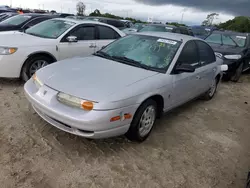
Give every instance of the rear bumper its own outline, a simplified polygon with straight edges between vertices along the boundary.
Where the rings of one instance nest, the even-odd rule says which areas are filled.
[[[66,132],[80,136],[96,139],[103,138],[112,137],[122,135],[126,133],[129,129],[132,118],[120,121],[110,122],[110,119],[115,116],[118,116],[122,113],[127,113],[134,114],[138,106],[136,105],[126,107],[112,110],[100,111],[93,110],[91,111],[85,111],[81,109],[71,107],[63,104],[58,101],[56,96],[58,92],[46,86],[43,86],[38,90],[32,79],[31,79],[25,84],[24,88],[26,96],[32,105],[35,111],[46,121],[52,125]],[[41,95],[40,90],[46,88],[47,93],[43,96]]]

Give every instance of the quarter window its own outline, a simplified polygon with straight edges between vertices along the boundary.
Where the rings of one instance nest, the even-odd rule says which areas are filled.
[[[104,40],[111,40],[115,39],[120,38],[120,35],[115,31],[111,28],[110,27],[102,26],[98,26],[99,32],[99,39]]]
[[[214,52],[209,45],[204,42],[200,41],[196,41],[197,46],[199,54],[200,60],[201,65],[205,65],[215,62],[216,60]]]
[[[70,35],[78,37],[77,38],[77,40],[95,40],[95,27],[93,26],[83,26],[85,27],[80,27],[72,32]]]
[[[194,41],[189,41],[185,46],[182,51],[178,60],[178,63],[183,64],[189,64],[195,67],[199,67],[199,56],[197,51],[197,47]]]

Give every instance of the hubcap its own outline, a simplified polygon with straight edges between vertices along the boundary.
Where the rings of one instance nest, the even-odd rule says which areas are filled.
[[[41,68],[42,68],[48,65],[48,62],[44,60],[38,60],[34,62],[31,66],[29,72],[30,75],[28,76],[32,77],[32,76],[35,72]]]
[[[216,90],[216,84],[217,86],[216,80],[216,78],[211,85],[209,92],[209,96],[212,97],[214,94]]]
[[[140,120],[139,125],[139,133],[141,137],[143,137],[147,135],[151,130],[155,121],[156,115],[156,111],[154,106],[152,105],[150,106],[148,106],[143,113]]]

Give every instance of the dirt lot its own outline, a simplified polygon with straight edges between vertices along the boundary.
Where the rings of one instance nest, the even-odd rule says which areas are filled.
[[[240,83],[221,83],[219,91],[214,99],[208,102],[200,101],[194,101],[164,116],[157,124],[149,139],[141,144],[128,142],[124,137],[104,140],[88,140],[65,133],[49,125],[36,115],[27,102],[23,93],[22,82],[0,79],[0,184],[1,188],[25,187],[48,188],[81,188],[108,187],[120,188],[133,187],[152,188],[156,187],[173,188],[202,188],[217,187],[221,188],[244,187],[248,170],[250,169],[250,76],[244,76]]]

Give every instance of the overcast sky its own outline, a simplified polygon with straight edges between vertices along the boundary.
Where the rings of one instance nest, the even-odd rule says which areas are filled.
[[[212,12],[216,12],[220,14],[216,22],[223,22],[234,17],[234,15],[250,15],[250,0],[82,0],[86,5],[86,13],[88,14],[98,8],[102,13],[107,12],[112,13],[116,15],[133,17],[145,20],[149,17],[153,17],[154,21],[176,21],[180,22],[183,14],[183,22],[189,24],[199,24],[205,19],[208,14]],[[20,6],[24,8],[43,8],[50,10],[52,9],[61,12],[61,10],[64,12],[76,13],[76,4],[79,0],[12,0],[12,6]],[[10,5],[11,0],[1,0],[1,4]]]

